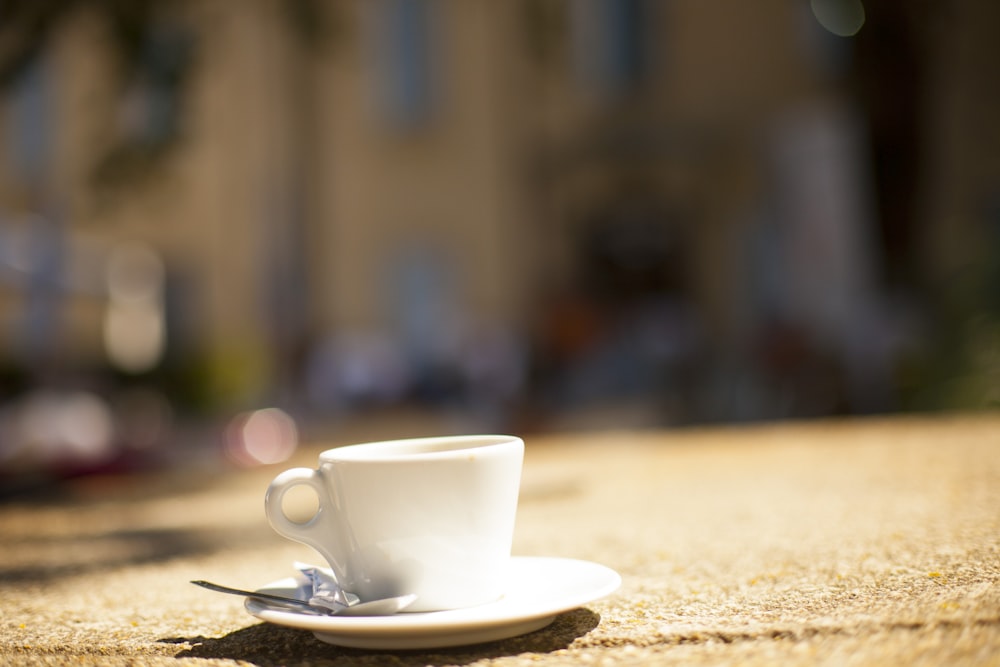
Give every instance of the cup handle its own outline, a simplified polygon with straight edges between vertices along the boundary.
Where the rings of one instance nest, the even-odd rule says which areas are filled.
[[[335,534],[336,527],[331,502],[319,471],[311,468],[292,468],[281,473],[270,483],[265,496],[265,511],[267,519],[275,531],[286,538],[308,545],[320,553],[328,562],[339,580],[341,571],[341,560],[330,549],[330,540]],[[305,522],[297,522],[289,519],[284,512],[282,504],[285,494],[294,487],[303,485],[312,488],[318,499],[318,508],[315,514]]]

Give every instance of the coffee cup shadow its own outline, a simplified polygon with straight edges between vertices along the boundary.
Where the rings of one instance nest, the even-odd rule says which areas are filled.
[[[496,658],[527,653],[547,653],[563,649],[598,626],[601,619],[600,615],[587,608],[578,608],[559,615],[550,625],[534,632],[502,640],[479,644],[436,649],[382,651],[347,648],[328,644],[314,638],[310,632],[264,623],[256,624],[216,638],[197,637],[165,638],[160,643],[185,644],[191,646],[175,654],[175,658],[231,659],[260,666],[314,664],[319,660],[340,656],[351,657],[366,656],[365,664],[377,665],[383,663],[379,656],[384,656],[384,664],[407,667],[442,664],[465,665],[487,658]]]

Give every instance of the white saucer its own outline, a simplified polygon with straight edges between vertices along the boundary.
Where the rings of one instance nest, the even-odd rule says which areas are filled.
[[[472,644],[508,638],[540,629],[548,625],[560,614],[607,595],[619,587],[622,579],[617,572],[600,564],[572,559],[544,557],[514,557],[511,562],[509,590],[502,598],[493,603],[457,610],[420,613],[402,613],[390,616],[363,617],[316,616],[277,609],[250,597],[244,604],[252,615],[270,623],[312,631],[317,638],[325,642],[347,647],[371,649],[422,649]],[[289,578],[271,583],[258,591],[302,597],[304,593],[295,578]]]

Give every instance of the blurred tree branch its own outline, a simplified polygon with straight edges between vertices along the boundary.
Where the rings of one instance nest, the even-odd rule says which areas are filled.
[[[0,89],[9,86],[18,76],[44,49],[52,33],[81,10],[90,10],[107,22],[122,62],[128,65],[137,63],[154,20],[155,10],[158,5],[175,4],[165,0],[0,0]]]
[[[169,19],[169,11],[182,5],[178,0],[0,0],[0,94],[16,86],[25,70],[43,56],[53,37],[65,24],[88,12],[106,26],[110,46],[119,68],[119,140],[110,145],[105,153],[95,159],[93,182],[96,187],[117,185],[141,179],[179,135],[184,86],[193,61],[195,41],[193,31]]]

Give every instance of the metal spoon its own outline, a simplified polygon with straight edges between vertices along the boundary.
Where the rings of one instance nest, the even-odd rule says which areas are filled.
[[[416,595],[412,594],[358,603],[335,610],[324,606],[312,604],[301,599],[267,593],[237,589],[202,580],[193,580],[192,583],[214,591],[253,598],[291,608],[297,611],[326,616],[380,616],[391,615],[403,610],[416,599]]]

